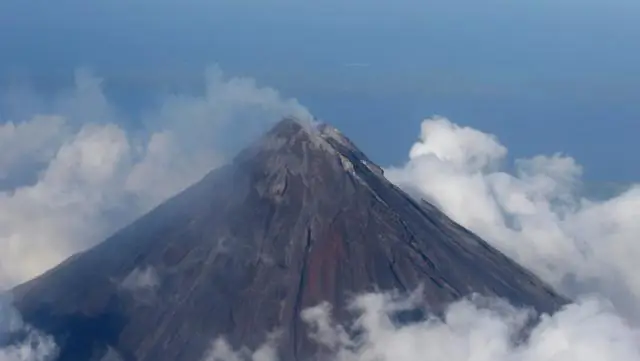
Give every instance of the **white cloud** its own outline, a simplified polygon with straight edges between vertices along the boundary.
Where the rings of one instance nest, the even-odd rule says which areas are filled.
[[[20,333],[24,337],[18,342],[14,343],[8,347],[0,348],[0,361],[45,361],[49,360],[57,354],[57,347],[52,337],[48,336],[24,323],[17,310],[10,306],[10,301],[3,296],[0,300],[0,344],[4,341],[3,337],[11,334]]]
[[[245,347],[240,350],[234,350],[228,342],[223,338],[218,338],[212,343],[211,347],[206,353],[202,361],[278,361],[277,350],[277,338],[269,336],[266,342],[255,350],[251,350]]]
[[[49,336],[44,335],[35,330],[27,329],[27,335],[25,340],[15,345],[0,349],[0,361],[49,361],[55,358],[57,347],[53,339]]]
[[[149,266],[141,269],[137,268],[127,275],[121,284],[124,289],[132,291],[143,290],[152,290],[156,288],[160,285],[160,280],[158,275],[156,271],[153,267]]]
[[[310,117],[306,109],[292,99],[284,99],[273,89],[259,86],[249,78],[225,78],[219,69],[214,68],[207,73],[206,92],[201,96],[177,95],[165,98],[160,107],[146,113],[140,121],[147,126],[145,131],[133,131],[126,126],[129,119],[119,119],[117,108],[110,103],[101,88],[102,81],[87,71],[78,71],[74,88],[57,96],[48,107],[39,107],[38,112],[30,115],[23,110],[24,119],[8,120],[0,126],[0,180],[22,167],[28,167],[33,176],[29,181],[14,179],[0,188],[0,270],[0,289],[28,279],[55,265],[70,255],[93,245],[124,224],[195,181],[224,161],[228,155],[228,145],[241,134],[262,129],[286,115],[295,115],[303,118]]]
[[[573,158],[559,154],[516,160],[514,174],[500,169],[507,152],[494,136],[466,127],[461,127],[443,118],[433,118],[423,121],[420,140],[411,149],[408,162],[403,167],[387,169],[386,176],[392,181],[435,204],[456,221],[477,233],[495,246],[563,291],[573,296],[595,293],[608,298],[627,316],[640,322],[640,311],[637,306],[640,296],[640,274],[636,272],[640,251],[638,236],[640,232],[640,187],[636,186],[612,199],[596,202],[580,196],[581,168]]]
[[[496,165],[507,154],[507,149],[503,146],[493,137],[471,128],[458,126],[443,117],[434,117],[430,121],[421,123],[420,141],[412,146],[410,153],[410,159],[426,155],[432,155],[458,168],[476,171],[489,168]]]
[[[455,302],[449,306],[442,319],[434,318],[406,325],[401,325],[393,321],[392,313],[415,303],[385,294],[366,294],[356,298],[351,308],[356,322],[352,324],[338,324],[331,317],[331,308],[325,304],[303,311],[307,315],[313,315],[304,318],[310,330],[315,330],[314,341],[328,353],[327,360],[342,361],[583,361],[630,361],[640,359],[640,333],[631,327],[604,302],[594,299],[586,299],[568,306],[551,316],[542,314],[541,321],[532,330],[528,330],[528,322],[538,315],[529,310],[519,310],[501,301],[473,297]],[[231,360],[236,361],[255,360],[254,353],[246,349],[235,351],[220,338],[214,343],[206,361]],[[262,347],[272,350],[276,347],[268,340]],[[272,352],[268,361],[277,361],[277,355]],[[529,331],[530,336],[526,338],[516,336],[525,335]]]
[[[0,124],[0,181],[11,181],[11,175],[20,174],[27,168],[36,166],[41,162],[46,162],[51,158],[59,146],[65,131],[64,127],[65,123],[64,119],[60,117],[36,115],[28,122],[17,123],[9,122]]]
[[[158,299],[158,290],[161,285],[161,280],[155,268],[151,266],[147,266],[145,267],[137,267],[121,280],[119,284],[120,289],[124,291],[136,301],[140,305],[153,306]]]
[[[107,351],[104,356],[99,360],[102,361],[122,361],[124,360],[122,356],[114,349],[110,346],[107,346]]]

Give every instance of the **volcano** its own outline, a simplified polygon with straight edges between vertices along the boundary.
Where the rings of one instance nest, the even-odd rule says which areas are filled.
[[[95,247],[74,256],[38,278],[16,287],[12,292],[14,303],[26,322],[53,336],[59,348],[57,360],[70,361],[100,360],[110,353],[125,361],[199,361],[214,339],[223,335],[232,346],[258,346],[270,331],[281,330],[278,353],[283,361],[308,361],[317,351],[300,316],[302,310],[325,301],[331,303],[338,321],[350,317],[346,307],[352,296],[366,291],[387,290],[410,291],[422,286],[426,308],[435,310],[472,293],[503,298],[515,305],[530,307],[540,312],[554,312],[567,301],[525,269],[452,220],[429,203],[410,196],[384,178],[383,170],[366,157],[348,138],[329,125],[317,125],[285,118],[233,159]]]

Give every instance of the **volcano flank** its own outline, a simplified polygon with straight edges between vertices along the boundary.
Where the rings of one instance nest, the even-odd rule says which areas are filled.
[[[345,321],[350,315],[346,307],[353,296],[363,292],[396,290],[407,293],[421,286],[426,309],[437,312],[451,302],[474,293],[504,298],[515,305],[529,307],[541,312],[553,312],[568,302],[543,282],[469,231],[461,227],[428,202],[414,199],[385,179],[382,169],[369,160],[349,139],[330,126],[285,119],[229,162],[93,248],[74,256],[51,271],[12,290],[14,302],[26,322],[53,336],[59,348],[58,360],[79,361],[100,360],[111,351],[125,361],[199,361],[215,338],[222,335],[234,346],[259,346],[270,332],[279,330],[278,354],[283,361],[307,361],[318,352],[301,317],[301,311],[325,301],[332,304],[335,318]]]

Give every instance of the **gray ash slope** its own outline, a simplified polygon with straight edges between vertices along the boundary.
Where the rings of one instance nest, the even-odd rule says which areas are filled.
[[[287,118],[233,160],[92,249],[75,256],[44,275],[14,289],[15,304],[27,322],[54,336],[61,349],[58,360],[98,360],[108,350],[117,352],[123,360],[150,361],[198,361],[214,338],[224,334],[233,346],[257,346],[270,331],[281,329],[280,354],[284,361],[305,360],[317,351],[309,340],[299,312],[323,301],[332,302],[337,319],[349,317],[344,304],[356,293],[374,290],[412,290],[422,284],[428,308],[436,310],[473,292],[505,298],[514,304],[532,307],[541,312],[552,312],[567,302],[537,278],[426,202],[417,202],[385,179],[381,170],[346,138],[329,126],[312,127]],[[153,267],[159,282],[154,291],[143,294],[123,289],[122,282],[133,270]]]

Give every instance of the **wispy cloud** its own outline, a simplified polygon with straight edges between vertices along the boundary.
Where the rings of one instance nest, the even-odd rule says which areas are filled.
[[[156,271],[153,267],[149,266],[144,268],[137,268],[127,275],[122,282],[121,285],[124,289],[132,291],[145,290],[152,290],[156,288],[160,285],[160,279]]]

